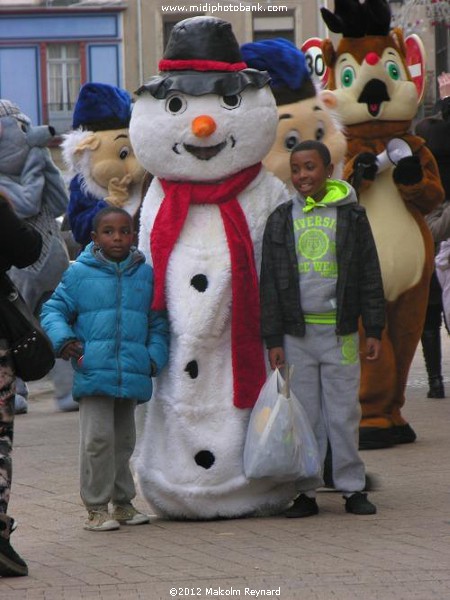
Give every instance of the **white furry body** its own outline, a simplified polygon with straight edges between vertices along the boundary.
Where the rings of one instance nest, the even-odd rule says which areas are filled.
[[[161,513],[176,518],[194,518],[236,517],[255,512],[275,511],[286,505],[296,494],[295,483],[276,483],[271,480],[248,481],[243,472],[242,457],[248,419],[250,411],[236,408],[233,404],[233,380],[231,358],[231,274],[230,256],[221,216],[217,206],[203,205],[191,207],[180,236],[171,255],[166,276],[166,294],[171,326],[171,344],[169,364],[158,379],[153,398],[147,407],[135,461],[135,467],[140,488],[145,498]],[[267,218],[279,203],[287,200],[286,191],[282,183],[263,169],[257,177],[238,198],[247,220],[254,245],[256,263],[259,272],[263,232]],[[140,248],[151,262],[149,243],[151,228],[163,198],[160,182],[155,178],[144,200],[141,217]],[[210,452],[214,457],[213,465],[207,468],[197,465],[195,458],[200,451]],[[198,291],[190,282],[198,274],[205,275],[208,283],[206,290]],[[192,360],[197,362],[198,376],[193,378],[185,368]]]

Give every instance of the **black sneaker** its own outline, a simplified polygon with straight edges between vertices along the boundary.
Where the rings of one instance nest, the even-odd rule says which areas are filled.
[[[346,497],[345,508],[346,512],[359,515],[369,515],[376,514],[377,510],[375,505],[370,502],[367,498],[367,494],[360,492],[356,492],[347,498]]]
[[[302,518],[312,516],[318,514],[319,510],[317,503],[315,498],[311,498],[304,494],[302,494],[295,499],[293,505],[284,512],[284,515],[289,518]]]
[[[24,576],[28,575],[28,568],[26,564],[11,546],[10,541],[0,536],[0,576],[5,577]]]

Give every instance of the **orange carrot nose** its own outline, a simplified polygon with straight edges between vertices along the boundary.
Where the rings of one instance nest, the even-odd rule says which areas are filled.
[[[213,134],[217,127],[217,126],[213,118],[208,115],[200,115],[193,120],[191,125],[194,135],[198,137],[207,137]]]

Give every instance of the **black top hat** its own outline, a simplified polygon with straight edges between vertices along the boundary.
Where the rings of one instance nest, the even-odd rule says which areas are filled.
[[[136,91],[138,95],[144,92],[148,92],[158,99],[163,99],[173,90],[196,96],[215,94],[222,96],[238,94],[249,85],[262,89],[270,80],[268,73],[248,68],[241,55],[238,43],[232,31],[230,23],[217,18],[200,16],[183,20],[174,26],[163,57],[159,65],[161,73],[157,76],[153,77]]]

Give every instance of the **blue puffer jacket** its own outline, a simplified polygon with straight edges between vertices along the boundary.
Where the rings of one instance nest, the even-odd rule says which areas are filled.
[[[143,254],[137,250],[133,250],[128,258],[120,264],[107,261],[91,243],[67,270],[53,295],[43,306],[41,321],[54,346],[57,356],[69,341],[80,340],[84,348],[84,355],[81,362],[72,361],[75,372],[73,394],[75,399],[88,395],[105,395],[113,397],[135,399],[140,403],[148,401],[152,395],[151,362],[155,365],[154,375],[158,374],[168,361],[169,329],[165,313],[150,310],[153,290],[153,270],[145,261]]]

